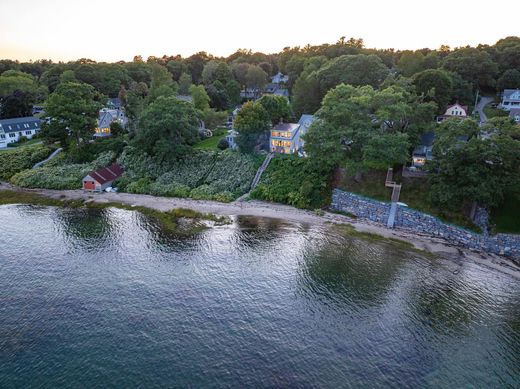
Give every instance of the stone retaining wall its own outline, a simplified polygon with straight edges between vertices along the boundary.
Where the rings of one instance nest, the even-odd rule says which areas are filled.
[[[515,258],[520,258],[520,235],[506,234],[499,234],[492,236],[486,234],[479,234],[441,221],[435,217],[406,207],[398,206],[394,227],[428,234],[446,239],[449,243],[472,249],[509,256]],[[355,194],[334,189],[330,209],[352,214],[360,218],[367,219],[386,226],[391,204],[363,197]]]

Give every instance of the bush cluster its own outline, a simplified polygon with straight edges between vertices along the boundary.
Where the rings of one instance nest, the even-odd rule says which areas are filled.
[[[132,147],[127,147],[118,161],[125,167],[125,174],[114,183],[120,190],[135,193],[174,197],[186,197],[227,202],[231,201],[248,191],[259,164],[258,158],[229,151],[218,152],[212,151],[198,151],[179,160],[169,163],[157,163],[151,157],[141,153]]]
[[[64,189],[80,189],[82,186],[82,178],[87,175],[90,171],[106,166],[113,160],[114,156],[112,151],[107,151],[100,154],[97,159],[90,163],[78,164],[65,164],[66,157],[57,158],[48,164],[36,169],[31,169],[22,171],[14,175],[11,179],[12,183],[19,186],[29,188],[42,188],[63,190]]]
[[[322,207],[328,202],[330,194],[329,183],[332,171],[322,167],[307,158],[299,158],[295,156],[285,156],[279,155],[274,158],[264,173],[258,186],[252,191],[251,196],[253,198],[288,204],[299,208],[314,209]]]
[[[41,145],[33,145],[6,151],[0,152],[0,179],[9,180],[13,175],[26,169],[30,169],[34,164],[47,158],[53,150],[53,148]]]

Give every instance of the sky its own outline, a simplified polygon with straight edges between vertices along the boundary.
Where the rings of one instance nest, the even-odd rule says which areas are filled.
[[[520,34],[520,0],[503,0],[499,2],[458,0],[454,1],[442,0],[429,1],[421,0],[312,0],[289,1],[275,0],[248,1],[244,0],[169,0],[0,0],[0,57],[25,61],[44,58],[65,61],[83,58],[111,62],[132,59],[136,54],[144,57],[181,54],[186,57],[201,50],[219,56],[228,56],[240,48],[267,53],[279,52],[286,46],[301,46],[336,42],[341,36],[363,39],[366,47],[406,49],[437,48],[444,44],[454,47],[480,44],[492,44],[504,37]]]

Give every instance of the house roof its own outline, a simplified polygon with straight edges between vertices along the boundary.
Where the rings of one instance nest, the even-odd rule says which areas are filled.
[[[289,77],[284,75],[280,72],[275,75],[276,76],[271,77],[272,83],[278,84],[283,82],[287,82]]]
[[[289,93],[287,89],[281,88],[280,88],[275,91],[274,92],[273,94],[278,96],[282,96],[287,98],[289,97]]]
[[[118,98],[109,98],[107,104],[107,105],[112,106],[116,108],[121,108],[122,104],[121,100]]]
[[[119,165],[114,163],[107,167],[99,169],[95,171],[90,172],[87,177],[89,176],[100,184],[102,185],[108,182],[110,182],[121,176],[125,170]]]
[[[458,103],[456,103],[451,105],[446,108],[446,113],[450,108],[457,107],[461,107],[459,108],[463,109],[467,116],[468,110],[468,106],[462,105]]]
[[[300,118],[298,122],[298,123],[302,128],[303,130],[307,130],[316,119],[315,115],[303,114]]]
[[[510,98],[513,94],[518,93],[520,94],[520,89],[505,89],[503,93],[503,97],[506,98]]]
[[[511,117],[516,117],[514,116],[520,115],[520,108],[512,108],[511,110],[510,108],[509,115]]]
[[[14,118],[8,119],[4,119],[0,120],[0,130],[2,130],[6,133],[22,131],[29,130],[35,130],[40,128],[40,119],[31,116],[31,117]]]
[[[279,123],[273,128],[273,131],[294,132],[299,128],[299,124],[293,123]]]

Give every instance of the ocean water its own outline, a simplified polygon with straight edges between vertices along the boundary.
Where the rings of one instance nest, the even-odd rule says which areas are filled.
[[[328,229],[270,219],[234,217],[232,224],[212,228],[185,238],[166,233],[153,221],[137,212],[115,209],[68,209],[22,205],[0,205],[0,388],[157,387],[266,388],[279,387],[422,387],[426,388],[495,387],[520,387],[520,280],[477,264],[436,258],[383,243],[370,242]]]

